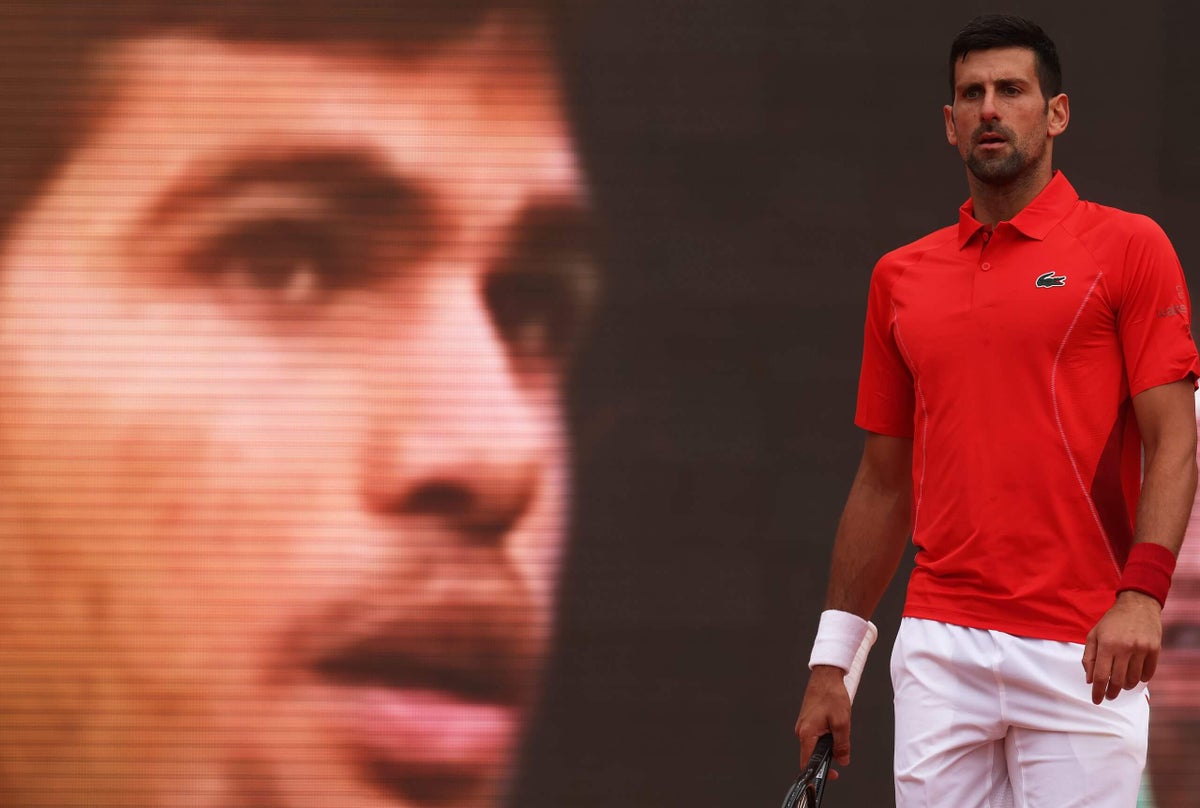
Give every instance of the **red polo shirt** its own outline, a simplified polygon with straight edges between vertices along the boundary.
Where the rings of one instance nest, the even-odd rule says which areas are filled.
[[[1130,398],[1151,387],[1196,376],[1200,368],[1190,330],[1189,296],[1179,262],[1163,231],[1148,218],[1083,201],[1060,172],[1012,221],[999,223],[991,234],[974,216],[970,201],[960,209],[960,222],[882,257],[871,280],[856,423],[870,432],[914,438],[913,540],[918,549],[905,609],[905,615],[1039,638],[1079,642],[1109,607],[1131,542],[1140,480],[1140,440]]]

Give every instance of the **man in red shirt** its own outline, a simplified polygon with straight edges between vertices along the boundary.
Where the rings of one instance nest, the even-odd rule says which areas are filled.
[[[1149,219],[1080,200],[1066,178],[1052,167],[1053,142],[1069,125],[1069,105],[1054,44],[1036,24],[1020,18],[991,15],[975,19],[955,38],[950,57],[952,101],[944,110],[947,137],[965,161],[970,197],[956,223],[881,258],[872,276],[856,422],[867,434],[863,457],[838,529],[826,607],[796,730],[805,760],[818,735],[833,732],[838,762],[849,763],[850,699],[842,679],[911,535],[918,551],[891,667],[896,701],[896,793],[899,806],[1076,805],[1132,806],[1145,759],[1148,700],[1141,692],[1155,671],[1162,633],[1160,615],[1196,486],[1195,432],[1191,400],[1198,368],[1183,274],[1166,235]]]

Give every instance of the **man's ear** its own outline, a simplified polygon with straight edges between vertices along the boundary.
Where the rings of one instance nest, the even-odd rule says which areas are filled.
[[[953,105],[946,105],[943,109],[945,121],[946,135],[948,142],[952,145],[957,146],[958,137],[954,126],[953,115]]]
[[[1064,132],[1068,126],[1070,114],[1068,97],[1065,93],[1061,93],[1048,100],[1048,136],[1056,137]]]

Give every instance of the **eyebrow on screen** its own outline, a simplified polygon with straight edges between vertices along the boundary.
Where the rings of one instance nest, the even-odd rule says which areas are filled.
[[[216,200],[233,197],[258,186],[292,187],[312,191],[323,200],[334,204],[333,213],[350,217],[387,217],[405,213],[421,215],[427,213],[430,206],[428,196],[417,183],[401,177],[367,150],[302,150],[289,153],[258,154],[227,162],[201,161],[165,192],[143,220],[143,226],[154,227]]]
[[[352,221],[405,220],[411,234],[432,233],[437,211],[434,196],[417,181],[397,174],[393,167],[367,149],[302,149],[280,154],[256,152],[236,160],[199,161],[163,193],[140,223],[142,232],[152,232],[160,226],[225,199],[233,199],[260,187],[292,189],[332,206],[328,213]],[[527,271],[550,271],[562,274],[576,302],[588,305],[596,298],[600,281],[596,257],[597,230],[591,208],[575,194],[545,194],[529,200],[499,238],[506,248],[493,262],[492,272]],[[574,259],[569,273],[563,259]]]

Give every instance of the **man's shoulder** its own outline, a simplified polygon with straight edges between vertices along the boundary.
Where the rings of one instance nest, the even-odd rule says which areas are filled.
[[[1168,236],[1151,216],[1082,200],[1061,223],[1063,231],[1100,266],[1115,277],[1132,277],[1142,270],[1177,272],[1179,265],[1178,256]]]
[[[934,231],[916,240],[896,248],[884,254],[877,263],[875,272],[900,272],[918,262],[931,252],[943,249],[957,249],[958,229],[957,225],[951,225]]]
[[[1080,238],[1090,237],[1103,239],[1107,241],[1167,240],[1167,236],[1159,224],[1148,215],[1090,201],[1081,199],[1071,212],[1063,221],[1064,228],[1073,235]]]

